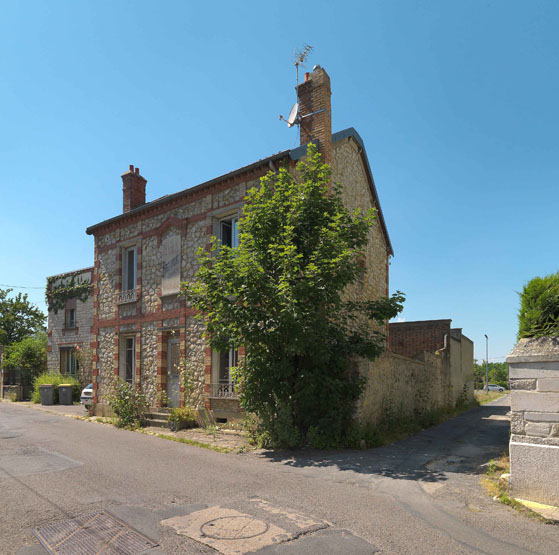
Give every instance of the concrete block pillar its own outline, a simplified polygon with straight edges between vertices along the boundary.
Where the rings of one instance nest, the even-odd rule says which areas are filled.
[[[539,338],[521,339],[507,358],[511,388],[511,429],[510,450],[511,472],[511,492],[514,497],[551,505],[559,506],[559,336]]]

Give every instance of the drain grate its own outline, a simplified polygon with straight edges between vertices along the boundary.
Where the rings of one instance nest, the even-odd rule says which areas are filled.
[[[46,549],[53,555],[95,555],[99,554],[110,555],[138,555],[158,545],[115,517],[103,511],[92,513],[41,527],[32,530]]]

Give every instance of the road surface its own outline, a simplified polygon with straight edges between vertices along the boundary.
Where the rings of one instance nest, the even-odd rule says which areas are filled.
[[[120,539],[146,540],[145,553],[235,553],[244,552],[309,554],[359,553],[416,554],[487,553],[496,554],[559,553],[559,527],[543,524],[491,500],[478,484],[483,463],[503,453],[508,440],[508,396],[385,448],[360,451],[223,454],[97,423],[76,420],[9,403],[0,403],[0,553],[26,555],[46,553],[33,530],[52,546],[67,547],[78,537],[62,530],[102,534],[101,519],[116,517],[124,532]],[[92,547],[99,538],[84,537],[84,543]]]

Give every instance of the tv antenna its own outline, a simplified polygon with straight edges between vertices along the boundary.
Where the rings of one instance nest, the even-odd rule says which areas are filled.
[[[312,45],[305,44],[301,49],[293,51],[292,58],[293,63],[296,69],[296,84],[297,100],[291,109],[287,119],[280,115],[279,119],[286,122],[288,127],[292,128],[295,124],[299,125],[303,119],[324,111],[324,109],[305,115],[300,115],[299,110],[300,109],[298,96],[299,88],[298,90],[299,82],[299,67],[305,67],[305,63],[308,56],[309,56],[313,49]]]

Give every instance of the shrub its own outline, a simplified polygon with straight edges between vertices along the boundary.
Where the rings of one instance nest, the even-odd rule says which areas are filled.
[[[184,407],[180,408],[174,407],[171,411],[169,415],[168,420],[171,426],[171,431],[176,431],[187,428],[191,428],[196,426],[196,414],[194,410],[190,407]]]
[[[110,408],[118,419],[117,424],[118,427],[134,428],[140,426],[143,419],[147,411],[148,404],[144,395],[139,391],[122,379],[117,378],[115,382],[112,390],[108,397]]]
[[[58,389],[59,385],[64,384],[72,384],[72,398],[73,402],[80,402],[81,386],[77,379],[71,376],[65,375],[55,372],[46,372],[36,377],[34,381],[34,388],[31,400],[32,402],[37,404],[41,402],[39,386],[50,384],[54,386],[53,404],[57,404],[59,402]]]
[[[525,284],[520,295],[521,302],[518,317],[519,324],[518,339],[529,337],[537,337],[555,335],[559,335],[559,272],[542,277],[536,277]]]

